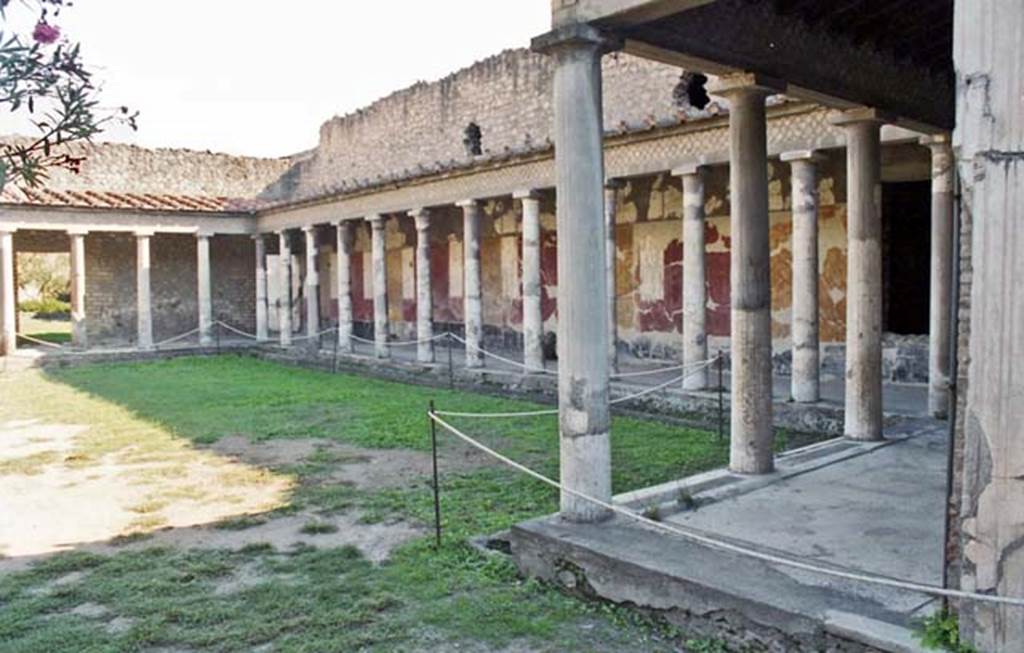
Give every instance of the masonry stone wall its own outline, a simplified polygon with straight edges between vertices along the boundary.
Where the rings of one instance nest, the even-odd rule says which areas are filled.
[[[135,343],[137,334],[136,289],[136,240],[133,234],[109,233],[88,234],[85,239],[86,290],[86,324],[91,346],[116,343]]]

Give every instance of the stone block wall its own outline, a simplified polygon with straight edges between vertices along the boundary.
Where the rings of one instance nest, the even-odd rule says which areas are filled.
[[[133,234],[123,233],[90,233],[85,239],[86,295],[86,324],[91,346],[116,343],[136,343],[137,328],[136,293],[136,240]]]

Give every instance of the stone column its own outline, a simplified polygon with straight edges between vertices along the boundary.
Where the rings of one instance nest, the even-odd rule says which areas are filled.
[[[532,190],[516,192],[514,198],[521,201],[523,214],[522,237],[522,292],[524,363],[529,370],[540,370],[544,368],[542,341],[543,337],[541,262],[540,204],[539,194]]]
[[[430,262],[430,212],[422,207],[409,212],[410,216],[414,218],[417,233],[416,256],[417,336],[419,342],[417,346],[417,360],[421,363],[433,363],[435,359],[433,336],[432,294]]]
[[[287,231],[280,231],[279,236],[279,263],[281,290],[278,313],[279,319],[279,338],[281,347],[290,347],[292,343],[292,285],[291,281],[292,271],[292,255],[290,237]]]
[[[268,340],[268,280],[266,260],[266,247],[263,235],[257,234],[253,236],[255,255],[256,304],[255,308],[257,341],[262,342]]]
[[[306,316],[306,335],[308,339],[307,344],[314,351],[319,351],[319,335],[320,327],[319,304],[319,287],[317,231],[316,226],[305,226],[303,230],[305,242],[305,277],[304,284]]]
[[[153,232],[136,231],[135,235],[137,247],[136,259],[137,277],[137,345],[139,349],[150,350],[154,348],[151,306],[151,268],[150,245]]]
[[[375,353],[377,358],[388,358],[390,354],[388,341],[389,337],[387,285],[385,229],[385,218],[380,215],[372,215],[367,218],[372,230],[371,246],[372,254],[373,287],[374,325]]]
[[[336,271],[337,291],[338,325],[338,351],[350,354],[353,350],[352,342],[353,322],[353,308],[351,290],[351,264],[352,230],[348,221],[338,221],[336,225],[337,253],[337,267]]]
[[[197,278],[198,282],[197,291],[199,342],[200,346],[209,346],[213,344],[213,321],[210,260],[210,234],[199,233],[197,237]]]
[[[608,299],[605,227],[601,56],[609,46],[600,32],[586,25],[571,25],[534,40],[534,49],[546,50],[554,59],[554,137],[556,154],[559,303],[558,333],[560,433],[560,480],[566,487],[608,503],[611,499]],[[564,492],[561,496],[561,514],[565,519],[591,523],[609,517],[606,509]]]
[[[730,469],[737,473],[761,474],[773,472],[771,292],[765,98],[775,90],[753,74],[736,74],[719,78],[712,92],[729,100],[731,223],[731,432]]]
[[[881,238],[880,130],[882,122],[877,111],[870,109],[854,109],[836,115],[832,122],[845,128],[847,140],[848,209],[847,328],[846,340],[845,435],[854,440],[873,441],[882,439],[883,406],[882,399],[881,360],[882,311]]]
[[[812,151],[795,151],[782,154],[780,158],[791,165],[792,211],[792,275],[792,355],[791,394],[794,402],[813,403],[820,399],[819,345],[819,234],[818,166],[825,158]]]
[[[931,243],[929,335],[929,387],[928,404],[929,412],[933,417],[944,419],[948,417],[949,389],[951,368],[950,357],[950,335],[953,264],[953,187],[954,183],[953,154],[948,134],[922,138],[921,143],[930,147],[932,166]]]
[[[13,231],[0,226],[0,355],[13,355],[16,351],[17,346],[16,325],[16,294]]]
[[[607,305],[609,332],[609,368],[612,373],[618,373],[618,360],[617,303],[616,262],[617,258],[616,229],[618,192],[625,184],[621,180],[614,179],[606,181],[605,190],[605,211],[606,261],[605,270],[607,279],[608,297]]]
[[[70,285],[72,344],[75,348],[84,349],[88,348],[88,342],[85,299],[86,295],[85,242],[86,230],[69,230],[70,246]]]
[[[456,203],[463,209],[464,221],[464,314],[466,349],[466,368],[479,368],[483,366],[482,339],[483,334],[480,247],[480,206],[477,200],[467,200]]]
[[[687,367],[699,365],[708,358],[706,323],[707,290],[706,277],[705,208],[704,165],[690,164],[674,170],[673,175],[682,177],[683,199],[682,240],[683,244],[683,352],[682,361]],[[688,371],[689,375],[683,381],[683,390],[702,390],[708,386],[708,369],[704,368],[697,372]]]

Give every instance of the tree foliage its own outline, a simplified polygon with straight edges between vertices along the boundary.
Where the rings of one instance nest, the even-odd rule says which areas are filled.
[[[135,130],[137,114],[124,107],[111,110],[100,108],[92,75],[82,58],[80,45],[62,34],[59,22],[61,10],[72,4],[70,0],[0,0],[0,18],[5,24],[10,5],[19,2],[38,12],[38,18],[30,34],[22,34],[0,27],[0,112],[27,115],[37,132],[28,142],[0,144],[0,190],[7,182],[35,186],[44,182],[50,169],[60,168],[78,172],[84,158],[73,154],[64,146],[78,141],[89,141],[112,122],[123,122]]]

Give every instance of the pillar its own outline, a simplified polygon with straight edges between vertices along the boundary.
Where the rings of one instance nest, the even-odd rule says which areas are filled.
[[[682,232],[683,254],[683,287],[682,291],[683,331],[682,362],[686,367],[696,366],[708,359],[708,351],[706,327],[706,307],[707,303],[705,235],[705,208],[704,165],[690,164],[673,171],[674,175],[681,177],[683,192],[683,211]],[[708,386],[708,368],[703,368],[696,372],[689,371],[683,382],[683,390],[702,390]]]
[[[536,371],[544,368],[543,347],[542,348],[543,332],[541,263],[540,205],[539,194],[532,190],[516,192],[514,198],[522,202],[522,293],[524,364],[528,370]]]
[[[353,308],[351,290],[351,272],[352,230],[348,221],[338,221],[336,225],[337,268],[336,273],[338,320],[338,351],[350,354],[353,350],[352,342],[353,322]]]
[[[554,136],[556,156],[559,302],[558,336],[559,372],[560,478],[565,487],[606,502],[611,502],[608,291],[605,226],[601,56],[609,46],[600,32],[586,25],[571,25],[536,39],[533,45],[554,57]],[[608,510],[565,492],[561,496],[561,513],[564,519],[581,522],[600,521],[608,516]]]
[[[303,227],[305,250],[305,277],[304,284],[306,319],[306,334],[309,347],[315,351],[319,350],[319,334],[320,328],[319,305],[319,287],[317,231],[315,226]]]
[[[944,419],[948,417],[949,407],[949,388],[951,368],[950,355],[950,337],[953,258],[953,184],[953,154],[948,134],[922,138],[922,143],[931,149],[932,196],[931,209],[930,295],[929,314],[929,383],[928,404],[929,412],[933,417]]]
[[[16,329],[16,294],[13,231],[0,226],[0,355],[13,355],[16,351],[17,342]]]
[[[625,184],[620,180],[614,179],[608,181],[605,186],[605,197],[604,201],[605,209],[606,260],[605,268],[606,280],[608,291],[607,298],[608,325],[609,329],[609,368],[612,373],[618,372],[618,361],[617,302],[616,263],[617,257],[616,231],[618,192]]]
[[[464,239],[464,325],[466,345],[466,368],[479,368],[483,366],[482,339],[483,334],[480,247],[480,206],[477,200],[465,200],[457,204],[463,209]]]
[[[791,396],[795,402],[814,403],[820,399],[819,287],[819,233],[818,166],[825,157],[812,151],[795,151],[782,154],[781,160],[790,164],[792,197],[792,328]]]
[[[731,420],[730,469],[737,473],[759,474],[770,473],[774,467],[772,415],[772,347],[769,226],[765,98],[775,90],[763,80],[752,74],[736,74],[719,78],[712,92],[729,100],[731,224]]]
[[[430,254],[430,212],[422,207],[409,212],[410,216],[414,218],[417,235],[416,250],[416,291],[417,337],[419,341],[417,345],[417,360],[421,363],[433,363],[435,359],[433,336],[432,296]]]
[[[877,111],[870,109],[854,109],[836,115],[832,122],[844,128],[847,140],[848,234],[846,366],[844,434],[853,440],[874,441],[882,439],[883,416],[881,362],[882,311],[881,236],[880,130],[882,122]]]
[[[287,231],[280,231],[279,236],[279,274],[281,289],[278,314],[279,318],[279,341],[281,347],[290,347],[292,343],[292,254],[290,237]]]
[[[389,336],[387,288],[385,225],[384,217],[380,215],[371,215],[367,219],[371,226],[371,241],[373,284],[374,328],[375,354],[377,358],[388,358],[390,354],[388,341]]]
[[[151,305],[151,259],[150,252],[151,238],[154,232],[144,232],[140,231],[135,233],[137,249],[136,257],[137,279],[137,345],[139,349],[146,350],[154,349]]]
[[[197,292],[198,314],[199,342],[200,346],[210,346],[213,342],[213,319],[211,285],[210,254],[210,238],[208,234],[199,233],[197,237],[197,277],[198,283]]]
[[[255,254],[255,268],[256,304],[255,308],[257,341],[262,342],[268,340],[268,280],[266,260],[266,245],[262,234],[253,235]]]
[[[85,306],[86,285],[85,256],[85,237],[88,231],[82,230],[69,230],[70,244],[70,283],[71,323],[71,331],[72,345],[77,348],[84,349],[88,348],[88,342]]]

